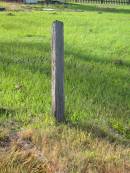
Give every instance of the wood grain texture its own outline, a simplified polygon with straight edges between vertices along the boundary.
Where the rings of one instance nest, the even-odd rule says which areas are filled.
[[[54,116],[55,116],[57,121],[60,122],[64,120],[64,34],[63,23],[59,21],[55,21],[54,23],[53,21],[52,32],[52,112]]]

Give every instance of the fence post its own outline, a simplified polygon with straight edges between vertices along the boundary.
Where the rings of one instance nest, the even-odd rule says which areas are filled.
[[[58,122],[60,122],[64,120],[64,32],[63,23],[59,21],[54,21],[52,27],[52,112]]]

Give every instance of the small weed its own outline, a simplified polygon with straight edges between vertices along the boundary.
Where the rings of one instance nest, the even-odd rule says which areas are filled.
[[[15,14],[10,12],[11,13],[7,13],[8,16],[15,16]]]

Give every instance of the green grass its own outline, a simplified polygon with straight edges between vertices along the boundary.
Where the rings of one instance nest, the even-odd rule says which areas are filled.
[[[130,50],[129,46],[130,38],[130,28],[128,24],[130,14],[115,14],[107,13],[99,14],[96,12],[87,12],[83,13],[65,12],[24,12],[14,13],[14,16],[8,15],[8,11],[0,14],[0,20],[1,24],[0,31],[0,74],[1,78],[0,91],[0,106],[5,108],[13,110],[19,118],[26,117],[31,114],[36,115],[43,114],[51,114],[51,52],[50,48],[51,36],[51,25],[54,20],[60,20],[64,22],[65,30],[65,82],[66,118],[73,123],[86,124],[90,122],[115,127],[118,131],[123,133],[130,124],[129,118],[130,112],[130,95],[129,88],[130,84],[129,69],[130,63],[129,58]],[[116,64],[116,60],[122,60],[122,64]],[[5,119],[5,115],[0,117]],[[113,124],[116,120],[116,125]]]
[[[114,7],[108,8],[103,6],[77,5],[72,5],[54,12],[34,11],[30,12],[26,11],[22,12],[0,12],[0,79],[0,118],[1,126],[4,121],[5,127],[7,122],[18,122],[20,125],[11,129],[18,129],[24,127],[32,126],[38,128],[43,126],[41,120],[48,122],[51,115],[51,50],[50,46],[51,40],[51,25],[54,20],[60,20],[64,22],[65,38],[65,114],[67,122],[72,126],[77,126],[86,132],[92,133],[92,135],[101,138],[105,138],[112,142],[128,144],[130,137],[130,64],[130,28],[129,23],[130,13],[130,7]],[[76,9],[84,10],[84,12],[75,12]]]

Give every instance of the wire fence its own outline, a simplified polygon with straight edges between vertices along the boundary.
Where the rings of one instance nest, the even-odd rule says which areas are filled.
[[[130,4],[130,0],[69,0],[69,2],[76,3],[91,3],[104,4],[115,4],[126,5]]]

